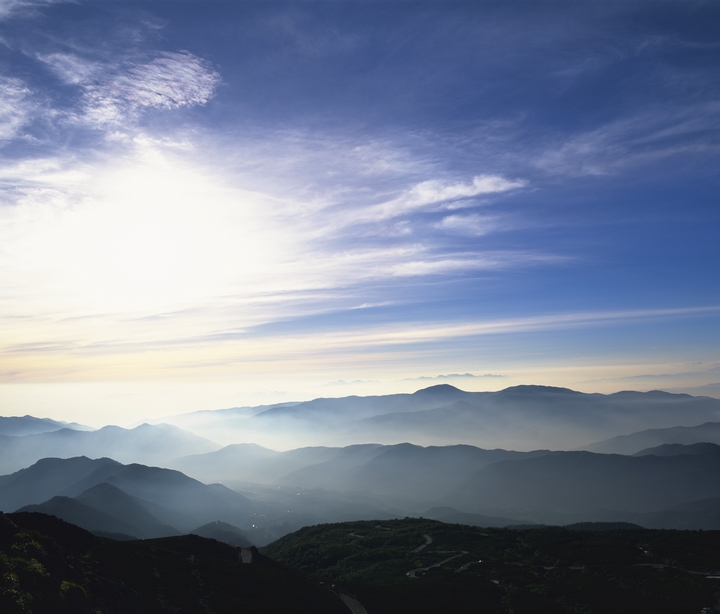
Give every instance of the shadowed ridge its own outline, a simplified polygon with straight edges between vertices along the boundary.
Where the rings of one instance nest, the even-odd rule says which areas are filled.
[[[131,526],[134,530],[132,534],[145,538],[150,537],[161,537],[181,534],[178,530],[164,523],[154,515],[138,500],[111,484],[103,482],[88,489],[74,499],[79,502],[112,516]],[[113,533],[112,528],[102,529]]]
[[[136,527],[122,521],[114,516],[71,498],[60,496],[56,496],[41,504],[25,506],[19,509],[17,513],[30,512],[39,513],[53,516],[91,532],[96,530],[111,533],[119,533],[137,537]]]
[[[645,456],[649,455],[662,456],[697,455],[705,455],[720,456],[720,445],[708,442],[700,442],[688,445],[671,443],[645,449],[634,454],[631,456]]]
[[[201,526],[189,532],[189,534],[219,541],[234,547],[237,546],[248,548],[252,545],[248,538],[239,528],[227,523],[219,521],[215,521]]]
[[[112,471],[121,465],[110,458],[90,459],[84,456],[66,459],[54,458],[45,458],[38,461],[29,467],[4,477],[0,481],[0,509],[14,510],[23,505],[40,503],[47,500],[56,495],[73,495],[79,493],[68,493],[74,484],[96,471]]]

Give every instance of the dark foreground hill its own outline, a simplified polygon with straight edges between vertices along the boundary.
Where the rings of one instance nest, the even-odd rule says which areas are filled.
[[[309,527],[285,536],[261,550],[270,557],[304,571],[355,595],[370,614],[395,614],[399,612],[471,614],[510,612],[517,614],[580,612],[590,614],[694,614],[720,611],[720,531],[705,532],[644,530],[626,523],[602,523],[565,528],[547,527],[520,530],[470,527],[420,519],[401,520],[352,522]]]
[[[79,528],[44,514],[19,513],[0,516],[0,611],[4,614],[149,614],[157,612],[171,612],[192,614],[249,612],[268,613],[346,614],[347,609],[340,599],[328,589],[307,579],[304,575],[259,555],[253,556],[254,564],[241,564],[237,549],[215,541],[196,536],[185,536],[135,542],[120,542],[96,537]]]

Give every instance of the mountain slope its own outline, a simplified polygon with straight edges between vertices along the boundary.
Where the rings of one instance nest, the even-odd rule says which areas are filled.
[[[43,514],[31,513],[0,515],[0,546],[4,573],[0,575],[0,611],[9,613],[60,614],[99,612],[126,614],[173,612],[232,614],[244,612],[315,614],[344,614],[348,611],[338,596],[295,571],[258,554],[254,566],[240,563],[236,548],[197,536],[184,536],[144,541],[122,542],[99,538],[73,525]]]
[[[673,505],[714,496],[720,493],[720,456],[687,454],[664,457],[649,455],[635,457],[584,452],[554,452],[540,457],[501,461],[485,468],[468,478],[452,493],[444,499],[446,504],[467,511],[480,511],[487,508],[549,510],[567,512],[585,512],[601,510],[613,510],[641,512],[658,511]]]
[[[524,453],[501,450],[485,450],[471,446],[463,445],[436,447],[423,447],[405,443],[392,446],[380,446],[366,452],[361,446],[350,446],[335,457],[322,463],[308,466],[285,475],[278,483],[309,488],[321,488],[345,491],[362,491],[396,497],[406,497],[421,501],[435,500],[457,486],[463,479],[490,464],[505,459],[541,455],[547,452]]]
[[[353,445],[340,448],[314,447],[278,452],[249,444],[232,445],[215,452],[181,458],[172,463],[173,467],[206,481],[250,482],[313,489],[337,490],[345,492],[356,491],[407,496],[427,500],[430,492],[434,496],[446,493],[463,478],[491,463],[504,459],[545,454],[545,450],[528,453],[499,450],[487,450],[465,445],[425,447],[405,443],[390,446],[374,444]]]
[[[56,496],[45,502],[22,507],[17,512],[30,512],[50,515],[92,532],[97,531],[127,535],[135,538],[139,537],[136,527],[124,522],[112,515],[85,504],[75,499],[62,496]]]
[[[20,436],[36,434],[55,431],[63,429],[68,429],[86,431],[94,430],[88,427],[75,423],[68,423],[55,421],[47,418],[38,418],[28,415],[22,417],[18,416],[4,417],[0,416],[0,434],[10,436]]]
[[[133,528],[133,534],[140,538],[161,537],[180,534],[178,530],[164,523],[152,514],[148,510],[139,500],[129,495],[115,486],[107,483],[100,483],[81,493],[74,500],[119,519]],[[89,528],[83,524],[75,522],[75,523],[84,528]],[[73,521],[67,518],[62,517],[69,522]]]
[[[0,509],[11,511],[29,504],[38,504],[59,495],[74,497],[84,494],[87,501],[105,509],[111,509],[113,499],[117,502],[122,498],[126,507],[131,504],[117,493],[117,488],[134,499],[162,524],[167,524],[183,531],[217,520],[239,524],[252,514],[252,504],[249,499],[220,485],[206,485],[177,471],[135,464],[123,465],[109,459],[93,460],[81,457],[68,459],[45,459],[0,481]],[[116,487],[87,490],[104,483]]]
[[[189,533],[222,542],[232,546],[250,547],[252,544],[240,529],[227,523],[216,521],[217,522],[208,523],[191,531]]]
[[[11,438],[0,450],[0,472],[12,472],[32,464],[41,458],[51,457],[68,458],[84,455],[90,457],[109,457],[124,463],[133,462],[161,465],[184,454],[209,452],[218,448],[217,444],[171,425],[149,425],[145,424],[133,429],[125,429],[115,426],[106,426],[96,431],[86,432],[65,428],[50,432]]]
[[[371,442],[389,445],[407,441],[420,445],[444,445],[461,443],[486,448],[501,448],[519,450],[576,448],[598,440],[645,429],[695,425],[705,422],[720,421],[720,400],[654,391],[643,393],[627,391],[609,395],[581,393],[567,389],[542,386],[518,386],[495,392],[466,392],[449,385],[440,385],[420,390],[415,393],[368,397],[321,398],[310,401],[233,412],[222,410],[192,414],[193,431],[224,442],[251,441],[272,448],[343,446]],[[185,424],[179,416],[176,422]]]
[[[86,489],[73,490],[74,485],[95,472],[103,471],[110,476],[121,464],[109,458],[102,458],[94,460],[84,457],[66,459],[48,458],[41,459],[31,466],[9,475],[0,476],[0,510],[11,511],[28,504],[37,504],[45,501],[57,495],[76,495]],[[103,481],[97,480],[88,487]]]
[[[594,452],[622,454],[632,454],[648,448],[656,447],[663,444],[681,444],[686,445],[704,442],[720,444],[720,422],[708,422],[695,426],[676,426],[668,428],[654,428],[612,438],[585,446],[584,449]]]

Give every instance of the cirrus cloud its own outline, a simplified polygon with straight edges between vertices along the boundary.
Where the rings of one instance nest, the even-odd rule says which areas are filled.
[[[119,72],[103,82],[88,85],[86,91],[86,117],[93,123],[102,126],[116,123],[136,114],[143,109],[155,108],[168,110],[207,104],[221,80],[220,76],[207,62],[188,52],[184,52],[166,53],[148,63],[134,65],[129,68]]]
[[[30,101],[31,91],[20,78],[0,77],[0,141],[9,140],[17,136],[21,128],[30,121],[34,106]]]

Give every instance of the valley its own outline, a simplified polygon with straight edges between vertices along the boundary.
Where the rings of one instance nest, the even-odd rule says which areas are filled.
[[[642,425],[655,400],[667,421],[701,421],[699,425],[640,431],[586,445],[584,450],[482,448],[471,444],[360,443],[276,450],[253,443],[216,444],[200,426],[195,433],[174,425],[146,425],[132,429],[74,430],[63,424],[0,419],[0,434],[13,443],[0,453],[3,464],[12,468],[42,453],[41,442],[59,455],[43,457],[22,468],[0,476],[0,508],[11,523],[38,522],[48,531],[71,525],[88,532],[83,539],[106,548],[189,549],[191,558],[212,547],[238,563],[278,561],[301,584],[331,587],[327,594],[349,610],[380,614],[411,603],[414,612],[436,611],[452,591],[453,612],[470,612],[479,599],[487,612],[573,611],[605,612],[609,606],[618,612],[693,611],[713,604],[712,579],[720,566],[713,544],[720,530],[720,445],[713,441],[720,401],[678,395],[626,394],[610,398],[537,388],[539,414],[576,412],[575,423],[637,413],[630,423]],[[441,385],[409,396],[340,399],[337,409],[343,420],[370,413],[381,416],[444,411],[467,393]],[[534,411],[523,389],[508,413]],[[579,399],[578,406],[552,409],[549,399]],[[314,403],[317,413],[329,414],[333,399]],[[624,454],[599,451],[621,440]],[[205,424],[225,419],[222,409],[219,417],[204,412]],[[480,404],[473,411],[479,421],[489,411]],[[283,415],[299,405],[276,408]]]

